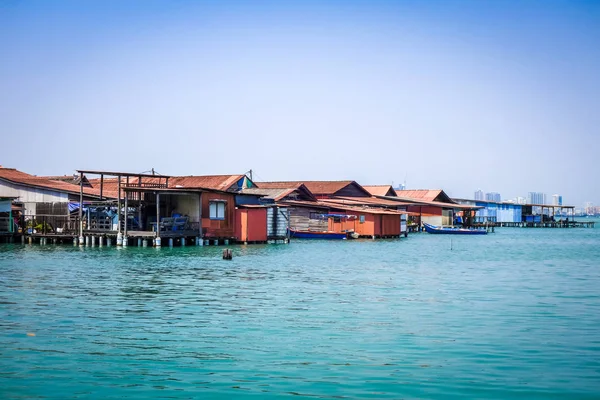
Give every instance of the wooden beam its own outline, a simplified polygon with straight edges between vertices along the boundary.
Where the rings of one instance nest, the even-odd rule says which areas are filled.
[[[160,235],[160,192],[157,191],[156,194],[156,237],[159,237]]]
[[[202,192],[200,192],[199,194],[198,192],[199,202],[199,235],[201,240],[203,240],[202,233]]]
[[[80,239],[82,238],[83,234],[83,184],[83,172],[80,172],[80,195],[79,216],[79,235]]]
[[[117,232],[121,232],[121,223],[120,225],[121,220],[121,216],[120,212],[121,206],[121,176],[119,175],[117,179],[118,179],[118,188],[117,205],[118,223],[118,227]]]
[[[129,194],[125,193],[124,206],[124,235],[126,238],[127,234],[127,230],[128,214],[128,195]]]

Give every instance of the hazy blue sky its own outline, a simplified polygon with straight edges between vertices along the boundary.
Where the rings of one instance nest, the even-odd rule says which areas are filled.
[[[141,172],[153,167],[164,175],[242,173],[252,168],[261,180],[353,179],[364,184],[400,183],[406,176],[408,188],[443,188],[452,196],[472,197],[475,190],[498,191],[506,199],[532,191],[562,194],[566,203],[578,205],[587,200],[600,203],[599,167],[600,141],[600,1],[344,1],[260,2],[238,1],[34,1],[0,0],[0,96],[1,164],[39,175],[72,173],[75,169],[109,169]]]

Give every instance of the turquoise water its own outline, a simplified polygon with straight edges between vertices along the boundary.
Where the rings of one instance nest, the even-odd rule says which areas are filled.
[[[451,399],[478,398],[503,399],[600,398],[600,229],[534,229],[504,228],[486,236],[461,237],[415,234],[404,240],[358,241],[296,241],[289,245],[234,246],[234,261],[221,260],[222,247],[152,248],[81,248],[66,246],[0,245],[0,398],[269,398],[273,397]]]

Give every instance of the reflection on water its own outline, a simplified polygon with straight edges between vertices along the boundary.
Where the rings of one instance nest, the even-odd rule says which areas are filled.
[[[0,398],[140,397],[203,398],[306,396],[325,398],[465,398],[600,397],[600,273],[598,269],[600,230],[551,230],[499,229],[495,234],[482,237],[449,237],[418,234],[402,240],[321,242],[297,241],[288,246],[234,246],[234,260],[221,261],[222,247],[155,249],[130,247],[126,249],[7,245],[0,248]]]

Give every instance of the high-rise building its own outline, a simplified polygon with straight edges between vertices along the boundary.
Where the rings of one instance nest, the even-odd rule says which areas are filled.
[[[557,205],[562,206],[563,202],[562,200],[562,196],[557,194],[555,194],[552,196],[553,200],[553,205]]]
[[[474,199],[477,200],[484,200],[484,194],[482,190],[480,189],[476,191],[475,191],[474,195]]]
[[[591,202],[586,202],[585,205],[584,212],[589,215],[593,215],[595,210],[594,211],[593,203]]]
[[[486,201],[497,202],[501,202],[501,197],[499,193],[493,192],[489,192],[491,193],[486,193],[485,198],[486,196]]]
[[[537,192],[529,192],[528,195],[527,200],[527,204],[536,204],[545,205],[546,203],[546,195],[545,193]]]

